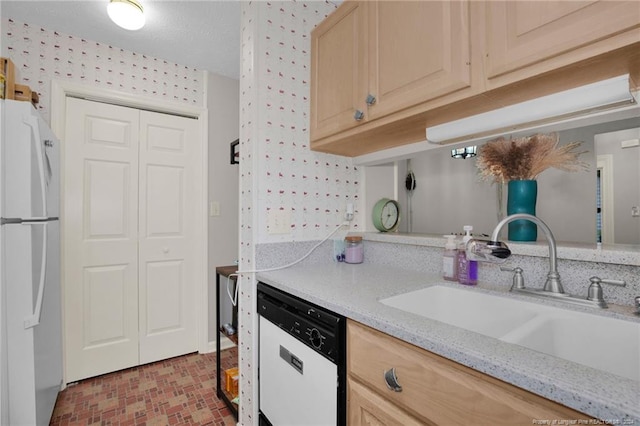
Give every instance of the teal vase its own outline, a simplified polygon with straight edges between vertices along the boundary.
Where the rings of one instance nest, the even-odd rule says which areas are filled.
[[[507,214],[510,215],[518,213],[527,213],[535,216],[536,212],[537,184],[537,180],[516,180],[508,182],[507,209]],[[525,220],[516,220],[508,223],[508,240],[513,241],[536,241],[537,237],[537,225],[531,221]]]

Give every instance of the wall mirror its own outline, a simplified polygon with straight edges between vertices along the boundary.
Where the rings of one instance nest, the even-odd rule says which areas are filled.
[[[558,131],[560,144],[583,140],[580,151],[587,151],[580,158],[589,164],[589,171],[568,172],[552,169],[545,170],[538,178],[537,216],[547,223],[560,243],[596,243],[599,237],[605,243],[640,245],[640,145],[640,112],[635,108],[630,112],[609,115],[605,118],[583,121],[577,128],[569,124],[551,126],[515,135],[529,135],[541,131]],[[475,158],[455,159],[451,156],[452,148],[463,146],[458,144],[439,147],[396,160],[392,168],[389,163],[365,168],[387,171],[375,178],[381,181],[391,172],[396,183],[395,194],[404,211],[400,232],[439,235],[462,232],[462,225],[474,225],[474,234],[490,234],[506,209],[506,187],[479,180]],[[416,181],[416,190],[408,191],[404,184],[408,170],[414,173]],[[374,179],[368,179],[366,192],[368,198],[375,184]],[[479,147],[488,140],[473,142]]]

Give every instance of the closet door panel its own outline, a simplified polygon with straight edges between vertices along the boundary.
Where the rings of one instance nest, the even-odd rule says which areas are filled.
[[[192,352],[197,351],[196,290],[202,279],[203,237],[197,231],[203,225],[203,165],[199,157],[201,151],[200,124],[194,119],[70,98],[67,102],[64,197],[65,297],[65,321],[67,382],[73,381]]]
[[[138,184],[138,110],[72,98],[68,98],[64,148],[64,207],[62,218],[64,245],[65,351],[67,383],[133,366],[138,364]]]
[[[199,152],[199,126],[196,120],[156,113],[141,112],[140,178],[140,354],[141,364],[196,351],[197,339],[195,316],[196,308],[195,285],[198,278],[197,244],[195,232],[199,212],[198,193],[202,180],[197,152]]]

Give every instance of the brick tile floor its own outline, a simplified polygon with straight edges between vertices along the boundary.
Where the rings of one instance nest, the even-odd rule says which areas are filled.
[[[71,425],[117,425],[121,426],[134,425],[162,426],[169,425],[203,425],[228,426],[236,424],[234,417],[222,401],[216,397],[216,353],[208,354],[191,354],[116,372],[84,380],[69,386],[59,394],[50,425],[54,426]],[[237,358],[237,348],[222,351],[222,368],[232,365]]]

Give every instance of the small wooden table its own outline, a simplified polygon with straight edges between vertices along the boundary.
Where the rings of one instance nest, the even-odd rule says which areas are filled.
[[[221,389],[221,330],[220,332],[221,325],[220,310],[221,290],[221,276],[231,279],[237,286],[237,276],[229,276],[238,270],[238,265],[231,265],[227,266],[216,267],[216,352],[216,360],[217,364],[216,369],[216,383],[217,387],[216,392],[218,398],[223,400],[234,416],[237,422],[238,418],[238,408],[236,404],[232,403],[227,394]],[[232,339],[237,346],[237,338],[239,331],[236,326],[235,339]]]

